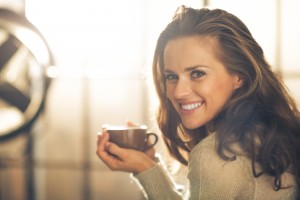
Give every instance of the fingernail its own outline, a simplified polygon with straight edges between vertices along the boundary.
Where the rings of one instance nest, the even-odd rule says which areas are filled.
[[[106,129],[109,125],[110,124],[104,124],[103,126],[102,124],[102,129]]]

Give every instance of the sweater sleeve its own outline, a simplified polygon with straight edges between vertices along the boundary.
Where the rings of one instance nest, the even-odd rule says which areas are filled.
[[[135,177],[141,185],[143,189],[148,197],[149,200],[181,200],[182,198],[178,191],[176,189],[176,185],[173,181],[170,176],[161,164],[156,164],[155,166],[150,169],[140,173],[135,176]]]

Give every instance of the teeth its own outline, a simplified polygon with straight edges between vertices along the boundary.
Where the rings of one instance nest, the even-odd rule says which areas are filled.
[[[190,104],[181,105],[181,108],[185,110],[192,110],[196,108],[201,106],[203,104],[199,102],[198,103]]]

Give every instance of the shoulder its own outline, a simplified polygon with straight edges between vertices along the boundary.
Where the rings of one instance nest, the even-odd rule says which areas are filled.
[[[236,160],[225,160],[221,158],[218,154],[216,150],[216,134],[211,134],[204,139],[198,144],[194,148],[190,154],[189,163],[189,174],[188,176],[191,184],[198,183],[199,187],[205,194],[205,190],[212,194],[215,193],[221,193],[228,196],[228,198],[236,197],[240,197],[244,195],[248,197],[252,197],[255,185],[252,175],[251,164],[247,158],[240,156],[236,156]]]
[[[226,172],[230,174],[232,171],[235,176],[240,172],[244,174],[247,174],[249,179],[252,177],[248,174],[252,173],[250,160],[246,157],[242,156],[236,156],[236,160],[223,160],[217,152],[216,134],[211,134],[205,138],[199,143],[194,147],[190,154],[189,161],[189,167],[199,167],[203,170],[208,172],[219,173]]]
[[[194,147],[190,153],[190,155],[192,155],[196,153],[202,148],[206,148],[216,146],[216,133],[213,133],[209,135],[203,139]]]
[[[281,199],[281,198],[295,195],[296,187],[295,178],[292,174],[285,172],[282,177],[282,185],[289,188],[285,189],[281,189],[280,191],[276,191],[273,189],[274,177],[264,174],[256,178],[253,176],[251,160],[247,156],[237,155],[235,160],[225,160],[221,158],[217,152],[217,142],[215,134],[211,134],[194,147],[190,154],[189,161],[189,172],[188,177],[191,184],[194,184],[198,187],[199,191],[203,195],[213,195],[213,194],[226,196],[227,197],[222,199],[230,199],[234,198],[243,199],[250,199],[255,198],[259,199],[263,197],[267,194],[270,196],[270,199]],[[257,168],[259,172],[260,167],[257,163],[255,168]]]

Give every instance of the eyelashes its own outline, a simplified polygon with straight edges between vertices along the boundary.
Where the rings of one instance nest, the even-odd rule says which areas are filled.
[[[199,79],[206,75],[206,73],[204,71],[200,70],[194,70],[192,71],[191,71],[189,75],[191,80]],[[165,72],[164,75],[164,80],[167,82],[173,82],[178,80],[179,78],[179,77],[176,73],[170,72]]]
[[[191,72],[191,78],[195,79],[203,77],[203,76],[207,74],[203,71],[199,70],[195,70]]]
[[[164,80],[167,81],[173,81],[178,79],[178,75],[177,75],[174,73],[165,73],[164,76]]]

